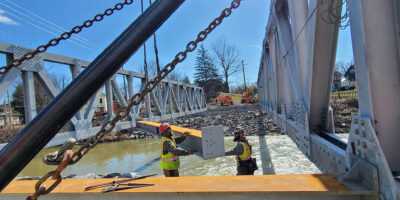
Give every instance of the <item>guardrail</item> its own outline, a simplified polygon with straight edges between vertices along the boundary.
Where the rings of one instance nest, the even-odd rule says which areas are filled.
[[[332,100],[333,99],[337,99],[352,98],[358,98],[357,91],[358,90],[347,90],[349,91],[344,91],[332,92],[330,96]]]

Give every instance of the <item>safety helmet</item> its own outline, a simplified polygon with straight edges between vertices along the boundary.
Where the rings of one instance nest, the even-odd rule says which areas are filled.
[[[234,134],[238,134],[243,133],[244,135],[244,129],[241,127],[237,127],[236,129],[235,127]]]
[[[161,134],[165,132],[165,130],[167,130],[169,128],[171,128],[169,124],[167,123],[162,123],[159,128],[160,135]]]

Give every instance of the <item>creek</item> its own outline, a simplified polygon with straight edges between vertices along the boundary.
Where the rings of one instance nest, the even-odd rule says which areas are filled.
[[[133,172],[141,174],[157,174],[161,177],[163,174],[159,164],[160,151],[161,147],[160,140],[155,138],[144,138],[146,139],[130,140],[99,144],[81,159],[77,164],[69,166],[62,172],[63,176],[74,174],[82,176],[92,173],[105,175],[111,173],[121,173]],[[286,135],[247,136],[249,142],[253,147],[253,152],[257,160],[259,169],[255,173],[256,175],[269,174],[316,174],[321,173],[319,169],[303,155],[292,140]],[[186,156],[180,158],[181,162],[180,176],[224,176],[236,174],[236,162],[234,156],[222,157],[206,160],[194,155]],[[21,172],[18,177],[28,176],[31,177],[39,177],[56,168],[56,166],[45,165],[41,160],[45,154],[58,150],[54,147],[42,150]],[[237,144],[232,141],[233,137],[225,137],[225,150],[231,149]],[[75,146],[73,150],[77,150],[80,146]]]

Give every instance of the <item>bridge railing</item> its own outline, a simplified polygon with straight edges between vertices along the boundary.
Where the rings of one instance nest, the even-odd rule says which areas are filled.
[[[350,90],[348,91],[344,91],[332,92],[330,96],[331,99],[335,99],[352,98],[358,98],[357,93],[357,91],[355,90]]]
[[[206,105],[203,88],[197,86],[176,81],[165,79],[149,94],[145,97],[145,101],[140,105],[133,107],[128,118],[123,121],[116,124],[115,131],[136,127],[136,119],[154,121],[158,122],[185,115],[205,111]],[[87,103],[70,121],[71,130],[58,133],[47,145],[48,147],[62,144],[69,138],[75,138],[78,140],[89,138],[99,131],[100,127],[99,124],[93,124],[92,121],[96,113],[96,109],[100,104],[104,104],[106,112],[104,118],[108,119],[113,116],[115,110],[114,105],[115,103],[121,106],[127,106],[127,101],[126,96],[133,96],[135,88],[143,88],[145,81],[145,75],[128,70],[120,69]],[[19,76],[21,77],[24,94],[25,122],[28,123],[34,119],[37,114],[34,79],[38,80],[39,84],[43,87],[52,99],[60,92],[54,84],[49,74],[45,69],[44,62],[49,62],[63,64],[69,66],[72,79],[77,77],[81,70],[91,64],[87,61],[60,55],[49,53],[42,53],[33,59],[25,62],[17,68],[14,68],[4,75],[0,77],[0,96],[3,97],[9,88]],[[7,63],[31,50],[31,49],[11,44],[0,43],[0,53],[6,54]],[[122,78],[126,80],[127,84],[127,91],[122,91],[117,78]],[[138,82],[141,85],[133,85]],[[0,144],[0,148],[6,144]]]

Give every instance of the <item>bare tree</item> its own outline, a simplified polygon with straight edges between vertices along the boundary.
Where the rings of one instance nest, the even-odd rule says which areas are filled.
[[[151,60],[150,62],[149,60],[147,67],[148,65],[148,71],[149,75],[153,76],[157,75],[157,65],[155,60]]]
[[[69,84],[70,80],[70,79],[67,75],[63,74],[56,74],[52,73],[48,76],[50,76],[50,78],[53,82],[56,88],[60,91],[61,91]]]
[[[221,37],[213,43],[212,48],[213,51],[216,57],[217,65],[221,67],[223,72],[223,75],[225,79],[225,85],[224,92],[229,92],[229,77],[234,74],[240,70],[239,65],[240,67],[240,60],[238,56],[238,49],[233,45],[228,43],[226,39],[222,37]]]
[[[175,81],[182,81],[183,79],[181,74],[176,71],[172,71],[172,72],[168,74],[167,79]]]
[[[337,63],[336,61],[335,68],[336,68],[335,71],[337,71],[341,73],[343,75],[345,74],[352,64],[352,62],[350,62],[338,61]]]

